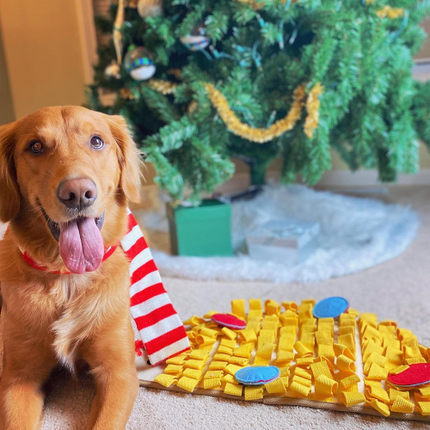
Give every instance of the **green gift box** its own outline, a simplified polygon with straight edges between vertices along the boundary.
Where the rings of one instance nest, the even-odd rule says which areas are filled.
[[[174,255],[187,256],[199,256],[203,257],[214,256],[233,256],[231,233],[231,205],[222,202],[218,200],[210,199],[208,200],[203,200],[199,206],[191,207],[167,205],[167,211],[170,230],[171,250]]]

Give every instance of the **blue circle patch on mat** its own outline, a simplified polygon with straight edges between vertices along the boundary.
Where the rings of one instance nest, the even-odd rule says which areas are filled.
[[[341,297],[329,297],[319,302],[315,305],[313,309],[313,313],[316,318],[337,318],[349,308],[349,304],[347,300]]]
[[[237,371],[235,375],[236,379],[241,383],[245,385],[260,385],[274,381],[280,377],[280,370],[275,366],[249,366],[244,368]]]

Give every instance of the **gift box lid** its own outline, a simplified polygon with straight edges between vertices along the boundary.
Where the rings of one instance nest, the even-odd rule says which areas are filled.
[[[262,225],[247,233],[246,238],[248,245],[263,245],[279,247],[300,248],[304,246],[317,236],[321,228],[318,222],[312,222],[300,221],[293,219],[285,219],[281,220],[272,220]]]

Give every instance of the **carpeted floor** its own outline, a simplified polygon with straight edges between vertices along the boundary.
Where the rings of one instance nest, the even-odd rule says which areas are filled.
[[[380,196],[387,201],[411,205],[420,217],[421,223],[415,242],[400,257],[360,273],[315,284],[277,284],[257,282],[248,283],[212,282],[198,282],[168,278],[164,279],[165,285],[179,314],[184,319],[194,314],[202,315],[209,310],[229,311],[232,298],[253,298],[300,301],[304,298],[322,299],[328,296],[339,295],[346,297],[352,306],[362,312],[374,312],[382,319],[395,319],[401,327],[411,329],[423,344],[430,345],[430,188],[421,187],[395,188]],[[345,413],[338,413],[299,407],[280,407],[246,403],[189,394],[178,394],[140,388],[127,429],[139,430],[166,429],[268,429],[343,429],[428,429],[428,424],[402,421]],[[93,383],[86,377],[73,382],[62,373],[53,378],[46,402],[42,430],[84,429],[94,391]]]

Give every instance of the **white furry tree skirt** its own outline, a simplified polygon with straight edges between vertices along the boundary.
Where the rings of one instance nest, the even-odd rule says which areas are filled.
[[[373,266],[400,255],[414,239],[418,225],[418,218],[411,209],[398,205],[389,205],[376,200],[345,196],[328,192],[316,191],[300,185],[289,186],[271,185],[253,200],[237,202],[232,205],[232,226],[235,257],[180,257],[153,250],[153,256],[163,276],[203,280],[218,280],[231,281],[254,280],[278,282],[316,282],[353,273]],[[246,233],[271,219],[293,218],[305,221],[320,222],[320,232],[318,239],[319,248],[304,262],[290,268],[268,261],[254,260],[243,253]],[[151,216],[140,217],[143,224],[151,229]]]

